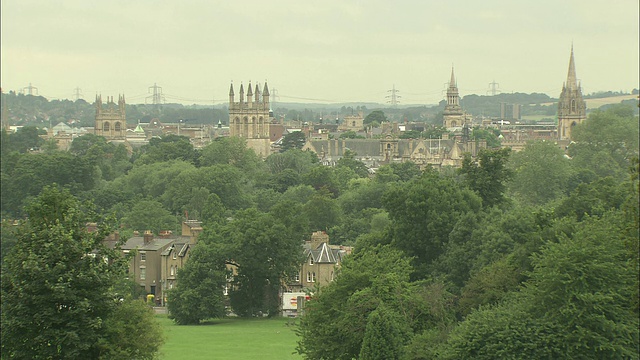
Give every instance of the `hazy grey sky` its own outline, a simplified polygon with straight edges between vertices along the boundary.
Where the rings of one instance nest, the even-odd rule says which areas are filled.
[[[3,91],[18,90],[32,84],[47,98],[73,98],[76,86],[80,88],[86,100],[93,101],[96,93],[115,97],[124,92],[128,103],[143,103],[151,85],[161,86],[167,102],[210,104],[227,101],[230,81],[237,89],[241,83],[268,81],[270,89],[277,89],[281,101],[330,102],[362,101],[383,102],[394,84],[404,104],[431,104],[440,101],[453,64],[461,95],[486,93],[494,79],[502,92],[541,92],[557,98],[566,77],[570,50],[573,41],[577,73],[585,93],[606,90],[632,90],[639,83],[639,0],[486,0],[480,1],[432,0],[324,0],[320,1],[286,0],[282,1],[114,0],[103,1],[83,0],[1,0],[1,84]]]

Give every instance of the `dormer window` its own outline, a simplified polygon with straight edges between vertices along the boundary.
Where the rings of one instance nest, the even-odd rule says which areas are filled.
[[[172,250],[173,254],[173,258],[174,260],[177,259],[177,253],[176,249],[174,249]]]
[[[309,265],[314,265],[313,256],[310,256],[309,261]]]

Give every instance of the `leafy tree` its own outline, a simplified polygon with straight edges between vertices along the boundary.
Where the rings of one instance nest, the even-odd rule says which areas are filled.
[[[487,141],[486,142],[488,148],[495,148],[500,147],[501,143],[500,139],[497,137],[501,134],[499,129],[483,129],[478,126],[475,126],[472,131],[471,138],[475,140],[483,139]]]
[[[34,126],[24,126],[16,131],[14,134],[8,134],[8,138],[4,140],[8,143],[2,147],[7,146],[8,151],[16,151],[21,153],[25,153],[29,151],[38,150],[45,140],[40,137],[41,134],[46,134],[46,132],[38,129]]]
[[[149,143],[141,148],[142,154],[136,161],[136,163],[145,164],[149,164],[173,160],[179,160],[194,163],[196,160],[196,153],[188,137],[175,135],[167,135],[159,139],[155,137],[149,140]]]
[[[402,356],[404,343],[400,327],[399,321],[403,321],[381,302],[374,311],[370,313],[367,319],[367,323],[362,345],[358,359],[365,360],[385,360],[400,359]]]
[[[166,230],[176,231],[178,225],[178,221],[176,217],[167,211],[160,202],[153,200],[140,200],[134,202],[133,206],[125,214],[121,221],[121,223],[124,227],[138,231],[142,233],[146,230],[150,230],[157,234],[161,231]]]
[[[619,217],[613,216],[607,219],[586,221],[572,239],[565,237],[558,242],[549,244],[533,258],[534,266],[530,280],[524,288],[499,305],[472,313],[451,334],[442,358],[449,359],[472,358],[476,359],[519,358],[524,354],[531,358],[637,358],[639,342],[638,333],[638,318],[629,299],[638,287],[637,269],[629,266],[620,229]]]
[[[201,166],[224,165],[230,165],[245,171],[252,171],[256,169],[260,161],[258,157],[253,150],[246,147],[246,140],[239,137],[219,137],[206,146],[202,151],[200,162]]]
[[[347,149],[344,154],[338,161],[336,165],[337,168],[346,167],[352,169],[356,173],[358,177],[368,177],[369,173],[368,169],[364,163],[360,161],[355,159],[356,153]]]
[[[321,190],[315,193],[308,202],[304,206],[303,211],[309,220],[311,231],[326,230],[338,223],[340,215],[340,209],[337,200],[332,198],[330,193],[326,190]]]
[[[88,161],[65,152],[56,152],[51,154],[37,153],[22,154],[18,157],[13,169],[7,172],[2,184],[3,190],[2,206],[3,210],[18,215],[26,198],[36,196],[45,186],[56,183],[62,186],[67,186],[74,194],[78,194],[82,191],[90,190],[95,186],[96,174],[94,166]]]
[[[280,152],[283,152],[294,149],[301,149],[305,145],[306,139],[304,133],[301,131],[292,132],[287,134],[283,137],[282,142],[280,148]]]
[[[237,213],[232,221],[224,225],[217,231],[209,235],[211,243],[220,245],[220,250],[230,262],[236,265],[237,273],[233,275],[232,287],[230,294],[231,305],[236,315],[249,317],[264,314],[274,316],[278,313],[279,303],[278,294],[282,280],[296,272],[301,261],[301,246],[304,235],[297,232],[298,228],[291,226],[292,222],[282,217],[277,217],[269,213],[261,213],[251,208]]]
[[[598,110],[590,114],[586,120],[575,128],[572,134],[575,142],[570,145],[568,150],[577,168],[584,168],[592,170],[600,177],[611,176],[619,180],[626,178],[626,170],[629,166],[632,158],[638,156],[639,139],[639,125],[638,118],[633,113],[633,108],[629,106],[619,105],[604,110]]]
[[[417,180],[396,186],[387,191],[383,198],[384,207],[392,221],[392,232],[393,244],[413,258],[417,278],[425,276],[427,271],[427,266],[441,254],[451,232],[459,217],[470,211],[477,211],[481,205],[480,199],[470,190],[459,187],[452,179],[443,177],[434,171],[427,171]]]
[[[512,170],[506,167],[510,152],[510,148],[506,148],[498,150],[490,150],[482,149],[478,154],[476,163],[469,154],[465,154],[460,172],[465,175],[465,183],[481,197],[485,206],[494,206],[500,204],[506,200],[504,194],[506,187],[505,183],[512,177]]]
[[[177,275],[177,284],[175,288],[168,291],[167,300],[169,315],[176,323],[181,325],[196,324],[203,320],[222,317],[226,314],[224,294],[224,289],[228,272],[225,266],[225,259],[223,253],[213,244],[207,242],[208,236],[203,234],[200,241],[191,251],[190,258],[183,268],[179,269]]]
[[[126,262],[119,255],[116,249],[110,249],[101,242],[108,233],[108,227],[102,225],[97,233],[88,233],[85,227],[87,212],[67,190],[59,190],[54,187],[46,187],[38,197],[27,206],[28,221],[17,232],[18,243],[7,256],[2,270],[1,293],[1,346],[2,358],[49,359],[152,358],[162,342],[160,327],[140,327],[153,323],[153,316],[125,300],[121,302],[113,291],[113,287],[125,276]],[[126,335],[129,341],[123,341],[123,330],[129,330]]]
[[[435,291],[424,291],[420,285],[409,283],[409,275],[411,271],[410,260],[401,252],[389,246],[358,247],[356,252],[345,259],[333,282],[326,286],[316,290],[311,299],[305,305],[305,312],[296,331],[299,336],[297,351],[310,359],[349,359],[358,358],[362,350],[370,316],[383,302],[386,309],[394,309],[395,314],[387,313],[381,316],[390,316],[397,330],[393,342],[395,347],[397,341],[403,344],[407,342],[412,331],[420,332],[427,326],[435,313],[431,311],[430,306],[438,307],[428,299],[428,294],[435,294]],[[365,353],[372,349],[368,344]],[[375,330],[369,332],[373,338]]]
[[[364,139],[364,136],[360,135],[358,135],[355,131],[351,130],[347,131],[346,131],[340,134],[339,138],[342,139]]]
[[[384,112],[380,110],[374,110],[365,117],[363,123],[366,125],[376,122],[376,123],[381,124],[387,121],[387,120],[386,116]]]
[[[512,156],[508,167],[514,172],[513,180],[509,186],[511,191],[528,203],[536,205],[544,204],[561,196],[566,193],[568,180],[571,176],[572,170],[570,162],[564,155],[563,151],[552,143],[540,141],[528,143],[522,151],[516,153]]]
[[[420,131],[416,130],[406,130],[408,131],[404,131],[399,137],[401,139],[418,139],[422,138],[422,134]]]

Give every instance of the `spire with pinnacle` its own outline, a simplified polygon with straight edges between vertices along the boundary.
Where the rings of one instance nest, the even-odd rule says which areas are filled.
[[[456,88],[457,86],[455,79],[454,73],[454,69],[452,65],[451,77],[449,85],[449,88]]]
[[[566,84],[565,86],[570,90],[577,90],[578,88],[575,66],[574,58],[573,43],[571,47],[571,52],[568,72]]]

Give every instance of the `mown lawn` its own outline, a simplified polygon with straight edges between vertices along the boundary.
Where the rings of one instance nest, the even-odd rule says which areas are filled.
[[[165,315],[157,315],[158,320],[163,326],[165,338],[165,343],[161,350],[160,358],[164,360],[185,359],[193,360],[204,359],[232,359],[236,360],[249,359],[267,360],[296,359],[302,359],[300,355],[294,354],[297,338],[294,332],[293,320],[284,318],[266,319],[239,319],[235,318],[215,320],[194,326],[178,326]]]

